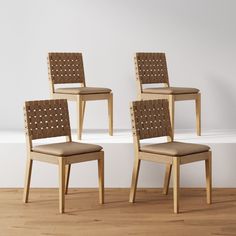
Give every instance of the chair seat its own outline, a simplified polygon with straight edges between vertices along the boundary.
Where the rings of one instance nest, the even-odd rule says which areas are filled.
[[[107,88],[91,87],[75,87],[71,88],[61,88],[55,89],[56,94],[57,93],[68,94],[99,94],[110,93],[111,91],[111,89]]]
[[[193,88],[177,87],[162,87],[160,88],[149,88],[143,89],[143,93],[162,94],[194,94],[199,92],[199,89]]]
[[[139,149],[144,152],[159,154],[161,155],[174,156],[183,156],[197,153],[206,152],[210,150],[210,147],[206,145],[196,144],[189,143],[175,142],[167,142],[169,143],[165,143],[146,145],[144,145]]]
[[[82,143],[74,142],[60,142],[62,143],[57,143],[42,145],[40,145],[33,147],[32,151],[40,153],[58,156],[64,156],[62,157],[68,156],[82,154],[94,152],[98,152],[98,151],[102,150],[102,147],[98,145]]]

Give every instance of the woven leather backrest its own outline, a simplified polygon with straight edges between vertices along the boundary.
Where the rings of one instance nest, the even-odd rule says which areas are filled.
[[[63,99],[54,99],[56,100],[51,100],[29,101],[25,102],[24,112],[25,118],[25,128],[26,134],[30,136],[32,140],[33,139],[37,139],[53,137],[62,136],[68,136],[71,132],[70,128],[69,115],[68,109],[67,100]]]
[[[48,61],[49,79],[51,79],[53,83],[53,84],[72,83],[82,83],[85,81],[83,63],[82,54],[80,53],[49,53],[48,56]]]
[[[168,74],[167,67],[166,58],[164,53],[136,53],[135,59],[136,75],[137,79],[139,80],[141,84],[158,83],[167,83],[168,85]]]
[[[131,109],[132,124],[133,134],[139,137],[139,139],[144,139],[165,136],[171,136],[171,126],[170,122],[169,111],[168,100],[164,99],[159,99],[157,100],[150,100],[136,101],[132,102]]]

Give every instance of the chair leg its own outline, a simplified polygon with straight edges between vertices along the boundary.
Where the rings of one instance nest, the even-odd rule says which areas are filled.
[[[170,95],[169,98],[169,107],[170,119],[171,123],[172,135],[171,133],[172,137],[168,137],[168,141],[173,141],[174,137],[174,122],[175,108],[175,104],[174,95]]]
[[[69,194],[68,193],[69,180],[70,176],[71,164],[70,164],[66,165],[65,169],[66,167],[65,172],[65,194]]]
[[[165,175],[164,183],[163,194],[167,195],[168,194],[169,186],[170,179],[171,175],[172,168],[172,164],[166,164],[166,168]]]
[[[104,204],[104,153],[101,158],[98,161],[98,170],[99,186],[99,202],[100,204]]]
[[[196,127],[197,135],[200,136],[201,136],[201,94],[199,94],[201,93],[197,94],[196,101],[195,99],[196,107]]]
[[[31,176],[32,170],[33,160],[28,157],[27,158],[26,170],[25,179],[25,183],[23,197],[23,202],[26,203],[28,202],[29,190],[30,186]]]
[[[64,213],[65,203],[65,161],[61,157],[58,159],[59,163],[59,211],[60,213]]]
[[[113,94],[111,93],[108,99],[108,109],[109,125],[109,135],[111,135],[112,137],[113,133]]]
[[[179,193],[180,177],[180,159],[177,157],[173,157],[173,165],[174,169],[173,178],[173,190],[174,206],[174,213],[178,213],[179,211]]]
[[[205,160],[205,164],[206,178],[206,187],[207,199],[207,203],[210,204],[212,203],[212,161],[211,152],[209,152],[209,156],[207,160]]]
[[[137,157],[135,157],[135,160],[133,169],[132,180],[131,187],[130,191],[129,202],[134,203],[135,201],[136,189],[137,187],[138,177],[140,166],[140,164],[141,160]]]
[[[81,126],[82,128],[84,123],[85,109],[86,105],[86,101],[82,101],[82,119],[81,117],[82,121],[81,120],[82,124]]]
[[[83,102],[80,96],[78,96],[77,99],[77,127],[78,125],[77,131],[77,135],[78,139],[81,139],[82,133],[83,117]]]

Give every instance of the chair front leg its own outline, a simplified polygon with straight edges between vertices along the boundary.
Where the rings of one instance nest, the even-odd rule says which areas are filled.
[[[58,158],[59,168],[59,211],[60,213],[64,213],[65,203],[65,159],[64,161],[62,157],[60,157]]]
[[[99,202],[100,204],[104,204],[104,153],[102,153],[100,158],[98,160],[98,170],[99,186]]]
[[[70,176],[71,164],[70,164],[66,165],[65,169],[66,167],[65,174],[65,194],[69,194],[68,193],[69,180]]]
[[[163,194],[167,195],[168,194],[169,186],[170,179],[171,175],[172,168],[172,164],[166,164],[166,168],[165,175],[164,183]]]
[[[82,134],[83,118],[83,103],[82,98],[79,94],[77,97],[77,135],[78,139],[81,139]]]
[[[139,156],[135,156],[135,160],[133,170],[132,179],[130,193],[129,201],[130,203],[134,203],[135,202],[136,190],[137,186],[138,178],[139,173],[140,165],[141,160],[137,157]]]
[[[33,160],[29,157],[27,157],[26,170],[25,179],[25,183],[23,197],[23,202],[26,203],[28,202],[29,191],[31,179],[31,175],[32,171]]]
[[[108,101],[108,110],[109,126],[109,135],[111,135],[112,137],[113,133],[113,96],[112,92],[109,96]]]
[[[196,127],[197,135],[200,136],[201,136],[201,95],[202,94],[198,93],[196,99],[195,98],[196,108]]]
[[[180,158],[178,157],[173,157],[173,166],[174,170],[173,177],[173,190],[174,206],[174,213],[179,213],[179,194],[180,178]]]
[[[212,159],[211,152],[209,152],[209,156],[207,160],[205,160],[205,164],[206,178],[206,187],[207,199],[207,203],[210,204],[212,203]]]

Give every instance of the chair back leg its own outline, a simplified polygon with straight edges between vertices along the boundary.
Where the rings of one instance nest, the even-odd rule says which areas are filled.
[[[83,129],[84,119],[85,113],[86,101],[83,101],[82,104],[82,113],[81,117],[82,121],[81,120],[82,124],[81,126]]]
[[[137,186],[138,178],[139,173],[140,165],[141,160],[137,157],[135,157],[135,160],[133,170],[132,179],[130,193],[129,202],[134,203],[135,201],[136,190]]]
[[[77,101],[77,105],[76,103],[77,109],[77,137],[80,141],[81,140],[82,134],[83,118],[83,102],[80,96],[78,96]]]
[[[27,157],[26,171],[25,178],[25,183],[23,197],[23,202],[26,203],[28,202],[29,191],[31,179],[31,175],[32,171],[33,160],[31,159],[29,158],[31,157]]]
[[[62,160],[64,159],[60,157],[58,158],[59,166],[59,211],[60,213],[64,213],[65,203],[65,160]]]
[[[174,137],[174,124],[175,108],[175,104],[174,95],[169,95],[169,107],[170,119],[172,132],[171,135],[173,137],[169,137],[169,135],[167,138],[169,142],[172,141],[173,141]]]
[[[108,110],[109,126],[109,135],[111,135],[112,137],[113,133],[113,94],[111,93],[108,99]]]
[[[69,180],[70,176],[71,164],[70,164],[66,165],[65,169],[66,167],[65,174],[65,194],[69,194],[68,193]]]
[[[164,182],[163,194],[167,195],[168,194],[169,186],[170,179],[171,175],[172,168],[172,164],[166,164],[166,168]]]
[[[196,107],[196,127],[197,135],[200,136],[201,136],[201,94],[199,94],[201,93],[197,94],[196,101],[195,99]]]
[[[99,202],[100,204],[104,204],[104,153],[102,153],[102,155],[98,161],[98,171],[99,187]]]
[[[210,204],[212,203],[212,161],[211,152],[209,152],[209,156],[207,160],[205,160],[205,164],[206,178],[206,187],[207,199],[207,203]]]

